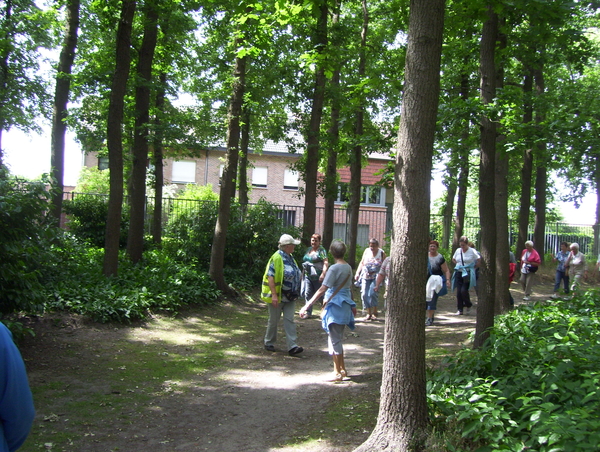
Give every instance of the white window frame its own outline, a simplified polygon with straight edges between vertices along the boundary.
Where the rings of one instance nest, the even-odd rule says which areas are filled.
[[[256,188],[268,188],[268,167],[254,167],[252,170],[252,186]]]
[[[386,197],[386,191],[385,187],[381,186],[371,185],[362,185],[361,188],[361,206],[376,206],[385,207]],[[370,196],[373,190],[379,191],[379,203],[371,203],[369,200],[371,196]],[[342,199],[342,186],[340,183],[338,186],[338,193],[336,201],[338,203],[343,203],[348,201]],[[346,187],[350,184],[347,183],[343,183],[347,186]]]
[[[172,168],[172,183],[183,184],[192,183],[196,183],[196,161],[173,161]]]
[[[283,186],[284,190],[293,190],[297,191],[299,187],[298,179],[298,172],[295,171],[288,168],[284,169],[284,175]]]

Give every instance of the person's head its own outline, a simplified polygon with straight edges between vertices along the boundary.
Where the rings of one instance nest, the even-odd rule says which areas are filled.
[[[429,252],[434,254],[437,253],[437,252],[439,248],[439,242],[434,240],[431,240],[429,243]]]
[[[529,241],[531,240],[525,242],[525,248],[528,250],[532,250],[534,245],[533,241]]]
[[[346,251],[346,247],[345,243],[340,240],[335,240],[331,243],[329,251],[335,259],[342,259],[345,255]]]
[[[572,250],[575,254],[576,253],[579,251],[579,244],[575,242],[570,245],[571,252]]]
[[[279,248],[283,251],[289,254],[293,253],[295,246],[301,243],[300,240],[294,239],[291,235],[287,234],[284,234],[280,237],[279,242]]]
[[[464,251],[466,251],[469,247],[469,241],[467,237],[466,236],[462,236],[459,240],[459,247]]]
[[[315,248],[316,248],[321,244],[322,238],[320,234],[319,234],[316,233],[311,236],[311,245]]]
[[[566,251],[569,250],[569,243],[564,241],[560,243],[560,248],[562,251]]]
[[[373,238],[372,237],[369,241],[369,248],[374,251],[376,252],[377,251],[379,247],[379,243],[377,239]]]

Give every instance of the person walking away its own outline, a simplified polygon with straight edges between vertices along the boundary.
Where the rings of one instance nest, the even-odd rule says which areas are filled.
[[[315,233],[311,237],[311,245],[306,251],[303,258],[303,285],[301,295],[306,300],[310,299],[320,287],[328,269],[328,261],[327,252],[321,244],[322,239],[320,234]],[[307,319],[311,317],[312,313],[312,308],[311,306],[301,318]],[[320,301],[323,301],[321,297]]]
[[[525,241],[525,248],[522,252],[520,262],[520,282],[525,295],[523,299],[525,301],[529,301],[531,296],[533,285],[535,281],[535,275],[541,263],[541,259],[538,253],[534,248],[534,243],[531,241]]]
[[[344,259],[346,251],[346,246],[342,241],[334,240],[330,246],[330,252],[335,260],[335,264],[331,266],[321,286],[300,311],[300,314],[307,312],[318,299],[325,294],[322,315],[322,327],[328,334],[328,350],[333,359],[334,371],[334,381],[341,381],[348,376],[344,361],[343,338],[344,330],[346,325],[353,331],[355,326],[356,305],[351,296],[352,276],[352,268]]]
[[[380,249],[378,240],[372,237],[369,242],[369,248],[364,250],[363,255],[356,272],[355,277],[356,281],[361,281],[361,298],[363,306],[363,311],[366,310],[367,314],[365,320],[377,320],[377,310],[378,294],[374,289],[377,275],[386,256],[384,251]]]
[[[296,326],[294,322],[295,302],[299,295],[301,286],[301,272],[292,255],[296,245],[300,244],[300,241],[287,234],[283,234],[279,240],[279,249],[272,255],[267,264],[262,283],[261,299],[267,303],[269,315],[266,333],[264,339],[264,346],[267,351],[276,352],[275,345],[279,319],[283,312],[284,322],[284,329],[286,336],[288,353],[291,357],[302,352],[303,348],[297,345]]]
[[[568,242],[561,242],[559,250],[553,258],[553,262],[558,262],[555,275],[555,281],[552,298],[557,300],[558,296],[558,291],[560,287],[562,281],[564,285],[564,291],[565,295],[568,295],[570,291],[569,284],[569,274],[567,269],[565,265],[570,253],[570,248]]]

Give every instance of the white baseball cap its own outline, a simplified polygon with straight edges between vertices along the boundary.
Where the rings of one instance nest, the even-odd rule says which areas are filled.
[[[287,234],[283,234],[280,238],[279,240],[279,244],[282,245],[299,245],[302,241],[294,239],[291,235]]]

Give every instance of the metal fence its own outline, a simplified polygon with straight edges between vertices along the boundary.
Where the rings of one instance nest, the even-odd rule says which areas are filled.
[[[598,233],[600,226],[571,224],[557,222],[546,224],[544,249],[548,252],[556,252],[561,241],[579,243],[581,251],[589,255],[594,254],[594,247],[598,242]],[[375,236],[383,245],[390,236],[393,224],[391,206],[378,208],[361,208],[359,219],[357,244],[366,247],[370,238]],[[212,201],[203,201],[192,199],[170,198],[163,198],[162,215],[161,223],[164,230],[172,215],[180,210],[200,212],[207,207],[207,203],[216,203]],[[451,244],[453,232],[453,218],[449,218],[442,215],[431,215],[429,232],[430,237],[442,243],[445,229],[446,234],[450,234],[449,240]],[[278,218],[287,225],[302,227],[304,220],[304,206],[280,205]],[[334,215],[334,237],[347,241],[349,225],[349,211],[344,205],[335,206]],[[477,248],[480,244],[480,220],[476,217],[464,217],[463,234],[475,243]],[[154,209],[154,198],[147,198],[145,228],[146,233],[150,234]],[[325,209],[319,206],[316,211],[316,223],[315,232],[322,234],[324,223]],[[108,203],[108,195],[75,193],[64,193],[64,200],[71,200],[79,196],[101,197]],[[518,235],[517,225],[512,222],[509,225],[509,246],[515,246]],[[528,239],[533,239],[533,224],[528,227]],[[125,198],[124,203],[126,208],[129,199]]]

